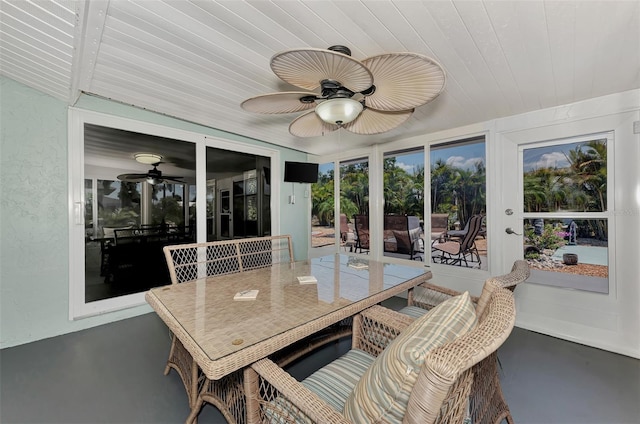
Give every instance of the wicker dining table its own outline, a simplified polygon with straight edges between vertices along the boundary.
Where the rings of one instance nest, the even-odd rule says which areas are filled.
[[[240,273],[210,277],[179,284],[154,288],[146,293],[146,300],[189,352],[200,369],[202,383],[200,393],[187,422],[194,422],[203,404],[206,400],[218,407],[229,422],[246,423],[242,370],[253,363],[285,349],[310,336],[327,329],[367,308],[425,282],[431,278],[431,273],[422,266],[415,266],[369,260],[344,254],[336,254],[298,262],[275,264],[270,267]],[[234,294],[250,290],[259,290],[255,300],[234,301]],[[297,278],[313,276],[317,282],[309,284],[301,284]]]

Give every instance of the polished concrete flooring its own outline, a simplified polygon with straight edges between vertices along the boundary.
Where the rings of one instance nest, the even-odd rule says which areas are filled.
[[[163,372],[170,342],[168,329],[154,313],[82,331],[7,349],[0,350],[0,423],[181,423],[188,416],[186,393],[175,371],[164,377]],[[557,424],[561,423],[628,424],[640,422],[640,361],[627,357],[561,340],[516,328],[499,351],[502,386],[516,422],[521,424],[532,423]],[[348,348],[348,341],[332,345],[294,365],[290,370],[296,378],[302,378]],[[214,407],[206,405],[199,417],[199,423],[224,423],[222,417]],[[404,301],[397,299],[390,307]]]

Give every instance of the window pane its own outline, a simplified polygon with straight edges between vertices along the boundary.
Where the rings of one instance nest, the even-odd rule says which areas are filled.
[[[523,176],[524,212],[558,212],[563,211],[586,212],[602,212],[607,210],[607,162],[606,139],[597,139],[584,142],[565,143],[549,146],[524,149],[523,154]]]
[[[334,195],[334,162],[319,164],[318,171],[318,178],[317,182],[311,185],[312,196],[311,227],[311,243],[313,248],[319,248],[335,244],[334,215],[335,202]]]
[[[431,239],[432,245],[431,254],[433,262],[452,265],[487,269],[487,258],[488,254],[486,234],[486,193],[485,144],[484,137],[477,138],[439,145],[431,145],[430,151],[431,193]]]
[[[389,153],[385,155],[383,166],[384,213],[383,236],[384,255],[409,259],[424,259],[423,223],[424,197],[424,148],[408,151]]]
[[[235,238],[252,237],[269,235],[271,231],[270,198],[270,158],[209,147],[207,148],[207,241],[211,241]]]
[[[524,255],[532,269],[531,282],[547,285],[603,293],[609,293],[608,242],[608,220],[601,217],[607,209],[607,135],[559,140],[522,149],[523,195],[523,210],[526,216],[523,223],[524,239]],[[571,213],[580,211],[580,216]]]
[[[532,269],[532,276],[531,281],[542,284],[603,293],[608,293],[608,221],[604,219],[575,219],[571,218],[555,219],[547,219],[540,217],[536,218],[525,219],[523,224],[524,236],[524,256]]]
[[[351,221],[354,229],[355,237],[355,241],[354,250],[359,253],[367,252],[370,248],[369,237],[369,172],[367,159],[357,159],[340,163],[340,214],[346,216],[348,221]]]

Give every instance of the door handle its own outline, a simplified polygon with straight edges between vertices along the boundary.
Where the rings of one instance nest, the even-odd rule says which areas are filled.
[[[515,232],[512,227],[507,227],[505,230],[506,233],[511,235],[511,234],[520,236],[523,234]]]

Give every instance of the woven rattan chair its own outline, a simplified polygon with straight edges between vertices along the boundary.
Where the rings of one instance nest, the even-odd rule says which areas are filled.
[[[470,413],[471,423],[476,424],[484,423],[497,424],[506,419],[509,424],[514,423],[510,410],[504,398],[499,382],[497,352],[494,352],[474,367],[474,382],[472,388],[470,400]],[[424,283],[419,287],[409,292],[408,301],[408,306],[399,311],[413,317],[418,317],[438,304],[454,296],[458,296],[460,292],[428,283]],[[493,291],[498,287],[504,288],[513,292],[517,286],[527,280],[530,274],[528,263],[524,260],[516,260],[508,274],[492,277],[485,283],[480,298],[471,298],[476,304],[476,312],[479,316],[485,309]]]
[[[515,308],[513,294],[506,289],[495,287],[484,311],[478,318],[478,326],[450,342],[429,351],[409,395],[406,410],[402,411],[404,423],[460,423],[465,420],[473,378],[472,368],[497,349],[509,335],[515,322]],[[252,365],[245,373],[245,386],[247,390],[247,418],[249,422],[276,423],[351,423],[343,412],[338,410],[326,401],[326,392],[304,381],[298,382],[271,360],[265,359]],[[380,306],[375,306],[354,317],[352,350],[376,357],[380,355],[388,344],[410,325],[412,318]],[[326,375],[339,377],[343,374],[331,372]],[[329,380],[325,389],[332,392],[332,386]]]
[[[211,276],[231,274],[259,268],[270,267],[273,263],[294,262],[291,237],[287,235],[276,236],[222,241],[204,243],[184,244],[168,246],[163,248],[172,284],[182,283]],[[190,407],[194,408],[197,402],[199,388],[206,383],[206,378],[201,372],[198,366],[190,354],[175,335],[171,333],[171,347],[164,374],[168,374],[172,368],[177,372],[182,380],[187,392]]]

